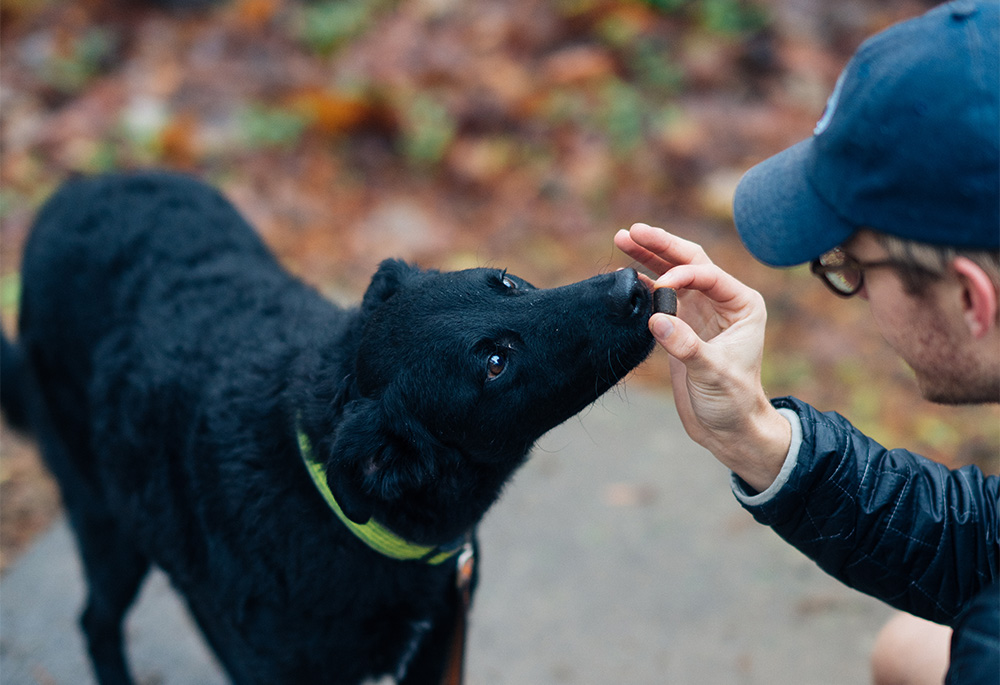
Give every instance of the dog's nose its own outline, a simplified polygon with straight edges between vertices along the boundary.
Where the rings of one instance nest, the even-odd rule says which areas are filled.
[[[608,296],[608,300],[610,311],[613,315],[623,318],[630,318],[649,314],[650,293],[641,282],[635,269],[627,268],[615,272],[613,281]]]

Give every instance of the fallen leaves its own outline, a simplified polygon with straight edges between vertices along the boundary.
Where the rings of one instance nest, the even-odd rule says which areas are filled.
[[[287,265],[326,291],[358,297],[379,260],[398,255],[433,267],[501,266],[542,286],[555,286],[628,264],[610,244],[615,231],[638,220],[661,225],[704,244],[713,259],[764,294],[770,309],[765,379],[772,394],[794,393],[824,408],[840,408],[889,444],[903,444],[945,460],[996,459],[997,413],[990,408],[937,408],[924,403],[859,306],[835,301],[800,271],[777,271],[755,264],[742,248],[731,226],[730,201],[738,177],[752,164],[809,135],[846,57],[871,30],[922,10],[919,0],[885,0],[878,8],[803,0],[632,0],[356,0],[199,2],[194,11],[172,12],[168,3],[9,1],[0,6],[0,89],[0,261],[6,309],[23,242],[37,205],[70,173],[150,166],[186,169],[220,185]],[[641,506],[656,496],[639,485],[616,484],[603,493],[610,506]],[[636,381],[668,386],[666,355],[657,354],[635,374]],[[970,435],[983,435],[987,448],[964,449]],[[6,470],[2,489],[22,477]],[[759,7],[772,18],[762,25]]]
[[[330,137],[343,136],[364,128],[392,130],[396,125],[391,111],[374,98],[315,87],[309,87],[289,93],[284,99],[286,108],[303,116],[310,126],[323,136]]]

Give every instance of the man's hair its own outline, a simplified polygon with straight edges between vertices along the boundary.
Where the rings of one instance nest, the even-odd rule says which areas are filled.
[[[937,246],[905,239],[883,233],[875,232],[875,237],[891,258],[907,265],[899,269],[904,286],[910,294],[918,295],[923,293],[930,284],[942,276],[956,257],[965,257],[979,266],[990,278],[996,288],[1000,291],[1000,250],[981,250],[959,249],[946,246]]]

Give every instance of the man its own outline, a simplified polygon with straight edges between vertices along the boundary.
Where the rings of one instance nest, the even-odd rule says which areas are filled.
[[[1000,3],[970,0],[951,3],[885,30],[862,45],[842,74],[812,137],[750,169],[735,192],[734,219],[742,240],[753,256],[775,267],[811,262],[814,273],[838,295],[865,298],[881,334],[912,368],[925,398],[942,403],[997,403],[1000,394]],[[713,264],[698,245],[639,223],[614,238],[619,248],[662,276],[649,285],[679,289],[679,317],[656,313],[648,324],[656,339],[669,352],[676,406],[687,433],[733,471],[733,492],[746,508],[835,577],[906,612],[953,627],[947,683],[998,683],[1000,666],[1000,480],[969,466],[953,471],[905,450],[886,450],[835,414],[823,414],[793,397],[768,401],[760,382],[766,313],[761,296]]]

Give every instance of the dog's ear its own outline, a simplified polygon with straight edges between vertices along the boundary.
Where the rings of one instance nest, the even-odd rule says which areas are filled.
[[[375,503],[367,488],[365,474],[371,467],[381,436],[381,420],[376,401],[369,399],[360,399],[349,403],[332,440],[327,471],[327,484],[345,515],[355,523],[364,524],[371,518]]]
[[[406,283],[420,274],[422,270],[399,259],[387,259],[382,261],[378,269],[372,278],[363,298],[362,309],[365,313],[370,313],[394,295]]]
[[[460,456],[455,450],[445,447],[431,437],[423,426],[404,419],[389,421],[384,398],[378,400],[363,398],[349,403],[332,443],[328,472],[328,484],[345,514],[354,522],[365,523],[379,506],[390,505],[410,493],[418,492],[433,484],[435,489],[454,487],[446,481],[455,477]]]

